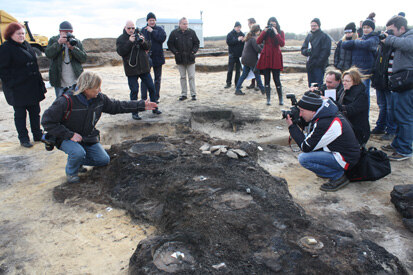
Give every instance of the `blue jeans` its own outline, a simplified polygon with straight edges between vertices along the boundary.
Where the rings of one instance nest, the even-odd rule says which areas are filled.
[[[240,90],[243,82],[247,77],[250,71],[252,70],[255,76],[256,82],[257,80],[257,86],[261,89],[259,90],[264,90],[264,87],[261,80],[260,75],[258,70],[254,70],[254,68],[246,66],[245,67],[244,65],[242,74],[241,76],[236,84],[236,90]]]
[[[319,151],[313,151],[315,152],[302,153],[298,156],[298,160],[303,167],[315,173],[320,176],[328,178],[334,180],[339,179],[344,173],[344,168],[340,166],[336,160],[331,152]]]
[[[412,151],[413,133],[413,89],[400,93],[394,92],[392,94],[392,102],[394,119],[397,127],[396,135],[391,145],[399,154],[409,157],[413,155]]]
[[[376,129],[386,131],[386,133],[391,134],[395,134],[397,126],[394,122],[393,115],[391,99],[393,94],[389,91],[385,90],[377,90],[376,88],[377,105],[378,103],[379,111],[379,115],[376,124]]]
[[[318,87],[321,87],[323,83],[324,74],[325,72],[325,68],[312,68],[311,70],[307,71],[308,79],[308,87],[312,86],[311,85],[311,83],[318,83]]]
[[[155,91],[155,95],[154,97],[156,101],[159,100],[160,96],[160,91],[162,72],[162,64],[161,66],[155,67],[153,67],[154,76],[155,82],[154,80]],[[141,94],[142,98],[147,98],[147,91],[148,89],[144,82],[142,80],[141,85]]]
[[[108,164],[110,160],[110,158],[100,143],[98,143],[91,145],[86,145],[69,140],[64,140],[61,145],[59,149],[65,152],[68,156],[66,167],[66,175],[77,175],[79,169],[82,165],[93,166],[104,166]]]

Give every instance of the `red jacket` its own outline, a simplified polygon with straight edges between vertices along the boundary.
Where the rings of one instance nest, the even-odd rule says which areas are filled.
[[[276,69],[283,70],[283,60],[281,51],[280,47],[283,47],[285,44],[285,36],[283,31],[276,35],[274,39],[267,37],[264,43],[264,46],[259,59],[256,67],[261,70],[266,69]],[[257,44],[261,44],[266,36],[266,32],[264,30],[257,39]],[[277,44],[276,46],[275,40],[277,40]]]

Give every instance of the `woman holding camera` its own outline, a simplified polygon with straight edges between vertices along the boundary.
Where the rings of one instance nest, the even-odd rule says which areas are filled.
[[[346,71],[342,74],[343,88],[338,93],[336,102],[339,109],[352,125],[353,130],[360,145],[363,146],[367,143],[370,135],[370,128],[368,116],[369,107],[367,94],[365,92],[365,87],[362,82],[363,76],[356,67],[354,67]]]
[[[271,17],[268,21],[268,25],[263,31],[260,35],[257,40],[257,44],[265,43],[257,64],[257,69],[261,70],[261,73],[264,74],[264,79],[265,91],[267,99],[267,105],[270,105],[271,90],[270,85],[270,74],[272,73],[277,92],[279,99],[279,104],[283,106],[283,99],[282,88],[280,78],[280,73],[283,69],[283,60],[281,51],[280,47],[283,47],[285,44],[285,37],[284,32],[280,29],[280,25],[275,17]]]
[[[100,136],[99,132],[95,127],[103,112],[111,114],[128,113],[132,113],[138,111],[153,110],[157,107],[157,103],[146,101],[119,101],[112,99],[101,93],[101,87],[102,79],[96,73],[90,72],[83,72],[79,78],[73,94],[57,98],[49,108],[44,113],[42,119],[42,124],[44,128],[48,133],[47,135],[55,138],[57,147],[68,155],[68,159],[66,167],[67,183],[75,183],[79,181],[78,173],[82,165],[95,166],[104,166],[108,164],[110,160],[109,156],[100,143]]]
[[[38,67],[36,55],[29,43],[25,39],[25,30],[23,25],[14,22],[9,24],[5,31],[4,36],[6,41],[0,47],[0,77],[2,81],[3,90],[8,104],[14,107],[14,120],[21,146],[28,148],[32,147],[26,126],[26,118],[27,112],[29,113],[30,123],[34,141],[40,141],[42,136],[42,131],[40,127],[40,107],[39,102],[45,98],[46,89]]]

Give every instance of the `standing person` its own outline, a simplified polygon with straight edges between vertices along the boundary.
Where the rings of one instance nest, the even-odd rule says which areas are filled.
[[[351,69],[343,73],[342,79],[343,83],[343,89],[338,92],[336,103],[339,109],[351,124],[359,144],[363,147],[367,142],[370,136],[370,128],[368,114],[369,108],[367,96],[364,91],[365,87],[362,81],[363,74],[362,76],[356,67]]]
[[[73,35],[73,28],[70,22],[64,21],[59,26],[59,35],[51,37],[48,43],[48,45],[45,51],[45,55],[49,58],[51,62],[49,72],[50,83],[55,89],[56,97],[62,96],[65,88],[70,87],[76,84],[78,78],[83,71],[82,63],[86,62],[87,55],[80,40],[76,39]]]
[[[172,31],[169,37],[167,44],[170,51],[174,54],[176,63],[178,67],[180,73],[181,95],[179,98],[180,102],[187,99],[187,81],[186,79],[188,74],[189,83],[192,100],[196,100],[195,79],[195,54],[199,48],[200,42],[196,34],[192,29],[188,28],[188,20],[184,17],[179,20],[179,28]]]
[[[356,32],[356,28],[355,23],[351,22],[352,23],[347,24],[345,28],[344,29],[344,33],[345,33],[341,40],[337,43],[337,46],[334,55],[334,66],[342,72],[343,72],[351,68],[352,64],[352,54],[351,50],[347,50],[343,48],[342,47],[342,42],[345,41],[351,40],[355,40],[359,37],[358,36]]]
[[[225,89],[232,87],[231,86],[232,76],[235,65],[235,78],[234,83],[237,84],[240,76],[241,65],[240,60],[244,46],[244,35],[241,31],[241,24],[237,21],[234,26],[233,30],[227,34],[226,42],[228,46],[229,57],[228,62],[228,69]]]
[[[125,113],[130,113],[136,111],[153,110],[157,107],[156,103],[147,101],[119,101],[112,99],[101,93],[101,86],[102,80],[100,76],[92,72],[84,72],[79,78],[76,87],[73,88],[73,94],[68,95],[69,99],[62,97],[57,98],[53,103],[44,113],[42,119],[42,124],[47,133],[56,138],[56,146],[68,155],[66,167],[67,183],[75,183],[79,181],[78,173],[82,165],[93,166],[104,166],[109,163],[110,158],[100,143],[100,133],[95,127],[103,112],[104,113],[114,114]],[[65,114],[70,108],[70,115],[64,120]],[[69,106],[69,100],[71,103],[71,109]]]
[[[279,100],[279,105],[283,105],[283,100],[282,87],[280,79],[280,73],[283,69],[283,60],[281,51],[280,47],[283,47],[285,44],[285,37],[284,33],[281,29],[279,23],[275,17],[271,17],[268,21],[267,26],[260,35],[257,39],[257,44],[265,43],[256,67],[264,74],[264,80],[265,90],[267,101],[267,105],[270,105],[271,91],[270,82],[271,78],[270,74],[272,73],[278,96]]]
[[[125,25],[123,32],[123,34],[118,37],[116,43],[116,48],[117,52],[123,59],[124,70],[127,77],[130,90],[130,100],[137,100],[137,95],[139,87],[138,84],[139,77],[144,84],[149,88],[149,93],[151,102],[156,102],[155,93],[155,88],[150,73],[149,58],[145,51],[149,50],[150,46],[148,41],[139,33],[135,35],[135,27],[132,21],[128,20]],[[132,113],[132,119],[139,120],[141,119],[138,113],[138,109]],[[152,113],[160,115],[162,113],[157,107]]]
[[[148,53],[150,65],[153,69],[154,75],[155,95],[155,99],[157,103],[159,103],[162,72],[162,65],[165,64],[165,61],[163,49],[163,44],[166,39],[166,33],[162,27],[156,25],[156,16],[151,11],[147,16],[147,26],[142,29],[142,33],[146,40],[150,43],[151,47]],[[144,101],[147,97],[147,88],[145,84],[141,82],[141,96]]]
[[[245,88],[249,89],[253,89],[258,91],[260,89],[255,87],[255,78],[252,78],[251,81],[250,85]],[[248,26],[251,31],[251,29],[252,25],[256,24],[256,20],[253,18],[249,18],[248,21]],[[245,41],[245,38],[244,39]]]
[[[15,126],[18,133],[18,136],[21,146],[28,148],[32,147],[26,126],[26,114],[29,113],[31,130],[34,141],[40,141],[42,136],[42,131],[40,127],[40,107],[39,102],[45,98],[46,89],[38,67],[36,55],[30,45],[25,39],[25,29],[23,25],[13,22],[8,25],[4,33],[5,42],[0,46],[0,77],[2,81],[3,89],[6,100],[9,105],[13,106],[15,112],[14,117]]]
[[[255,69],[258,59],[258,54],[262,51],[262,47],[257,44],[256,40],[260,32],[260,27],[258,24],[254,24],[251,28],[250,32],[247,35],[245,39],[245,44],[242,55],[243,72],[241,76],[236,85],[236,89],[235,94],[238,95],[242,95],[246,94],[241,91],[241,85],[248,75],[251,70],[253,72],[257,81],[257,85],[264,94],[264,87],[261,81],[259,71]]]
[[[302,55],[307,56],[307,62],[306,64],[308,80],[308,85],[310,88],[312,83],[316,83],[321,87],[324,77],[325,69],[328,65],[328,59],[330,55],[331,49],[331,40],[329,36],[320,29],[321,23],[318,18],[314,18],[311,22],[311,32],[307,36],[302,46],[301,51]]]
[[[389,77],[392,73],[392,67],[394,56],[394,50],[390,47],[381,42],[379,45],[377,50],[375,63],[373,67],[371,81],[372,81],[372,85],[376,90],[376,96],[379,109],[379,114],[376,123],[376,127],[371,131],[371,135],[381,135],[380,140],[387,140],[391,141],[395,136],[397,126],[394,121],[393,115],[392,98],[392,93],[389,86]]]
[[[411,158],[413,154],[412,148],[413,136],[413,89],[410,82],[410,88],[406,88],[401,91],[392,93],[393,116],[397,126],[396,135],[391,144],[381,147],[385,150],[393,153],[389,157],[390,160],[397,161],[406,160]],[[392,71],[392,75],[401,74],[413,71],[413,30],[409,30],[408,27],[406,18],[402,16],[397,16],[390,19],[386,25],[388,31],[392,31],[394,35],[389,35],[385,33],[386,38],[382,41],[385,45],[394,49],[394,57]],[[410,77],[407,81],[411,81]]]
[[[342,48],[346,50],[350,50],[352,53],[352,66],[356,66],[360,71],[361,74],[367,75],[371,74],[375,59],[375,55],[379,43],[378,34],[374,32],[375,27],[374,18],[367,18],[362,25],[363,31],[363,35],[360,39],[356,40],[342,41]],[[368,78],[362,81],[365,86],[365,91],[368,97],[368,101],[370,105],[370,79]]]

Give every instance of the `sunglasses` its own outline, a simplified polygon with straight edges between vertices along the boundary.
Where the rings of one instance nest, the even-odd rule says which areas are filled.
[[[134,27],[128,27],[127,29],[129,30],[134,29],[136,28]]]
[[[350,30],[345,30],[344,33],[352,33],[354,31]]]

